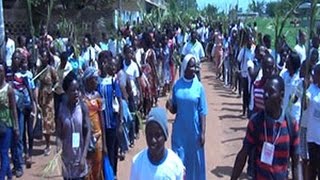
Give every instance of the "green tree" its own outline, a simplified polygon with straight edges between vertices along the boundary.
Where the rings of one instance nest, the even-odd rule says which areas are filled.
[[[259,15],[264,14],[265,7],[266,5],[265,1],[261,1],[260,3],[260,1],[252,0],[250,4],[249,5],[249,9],[250,11],[259,13]]]

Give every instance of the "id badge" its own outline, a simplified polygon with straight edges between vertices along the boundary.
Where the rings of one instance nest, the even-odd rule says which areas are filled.
[[[80,146],[80,133],[72,133],[72,148],[79,148]]]
[[[273,160],[274,156],[274,154],[275,146],[273,144],[266,142],[264,142],[263,145],[261,156],[261,157],[260,161],[266,164],[271,165],[272,165]]]

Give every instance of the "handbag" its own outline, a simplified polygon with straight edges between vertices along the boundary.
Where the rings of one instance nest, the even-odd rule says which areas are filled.
[[[111,165],[110,162],[108,155],[105,155],[103,159],[103,171],[104,179],[107,180],[114,180],[114,173]]]

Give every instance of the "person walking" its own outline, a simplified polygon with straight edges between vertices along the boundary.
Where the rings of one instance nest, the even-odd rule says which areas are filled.
[[[142,150],[137,154],[134,157],[132,161],[131,170],[130,180],[143,180],[162,179],[179,180],[183,180],[185,175],[185,168],[182,162],[177,155],[171,150],[165,147],[165,143],[168,138],[168,128],[167,121],[166,112],[164,108],[157,107],[151,109],[150,113],[148,114],[145,132],[146,132],[146,139],[148,147]]]
[[[0,64],[0,120],[0,156],[1,162],[0,167],[0,179],[5,179],[6,175],[8,179],[12,179],[12,173],[10,168],[9,149],[11,144],[14,140],[13,137],[19,137],[18,122],[18,117],[17,113],[15,95],[12,87],[6,82],[5,77],[5,68],[3,64]]]
[[[196,59],[193,55],[189,54],[183,60],[181,71],[181,78],[174,84],[172,95],[172,99],[167,101],[166,106],[171,113],[176,114],[176,117],[173,125],[172,136],[172,149],[179,156],[186,168],[186,180],[202,180],[206,179],[205,164],[205,155],[204,150],[206,126],[207,105],[205,91],[203,86],[195,74]]]
[[[80,100],[80,89],[78,80],[76,75],[71,71],[64,79],[62,86],[66,94],[66,98],[62,102],[59,109],[57,125],[57,137],[59,138],[58,149],[62,148],[62,152],[61,157],[63,163],[62,174],[64,180],[71,180],[75,179],[80,180],[84,180],[88,173],[88,165],[86,160],[88,149],[91,132],[90,123],[88,108],[82,100]]]
[[[284,80],[278,75],[273,75],[266,81],[264,88],[264,110],[251,116],[250,120],[247,127],[247,130],[243,145],[236,158],[231,178],[231,180],[235,180],[238,179],[244,167],[248,155],[255,147],[255,154],[254,158],[255,166],[253,179],[272,179],[279,180],[288,179],[288,174],[289,160],[292,160],[293,179],[302,179],[302,173],[299,158],[299,134],[298,136],[299,126],[296,120],[288,120],[285,114],[285,110],[282,108],[284,95],[285,85]]]
[[[85,87],[84,97],[84,101],[88,107],[90,122],[91,120],[91,138],[92,146],[88,154],[87,158],[89,162],[91,167],[91,171],[89,175],[89,179],[92,180],[102,179],[103,175],[102,174],[102,167],[103,154],[107,154],[107,150],[105,144],[105,136],[104,125],[103,117],[102,113],[103,105],[102,99],[99,93],[96,91],[98,83],[98,70],[92,67],[88,67],[85,71],[83,77],[83,83]]]

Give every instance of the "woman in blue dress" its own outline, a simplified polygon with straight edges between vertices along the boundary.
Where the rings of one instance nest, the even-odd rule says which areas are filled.
[[[176,114],[176,118],[173,125],[172,136],[172,148],[178,155],[183,162],[186,168],[186,180],[206,180],[204,147],[205,139],[206,120],[207,110],[207,105],[205,91],[203,86],[195,74],[196,66],[196,61],[194,56],[189,54],[184,58],[181,69],[181,78],[174,84],[171,100],[167,101],[166,106],[171,113]]]

